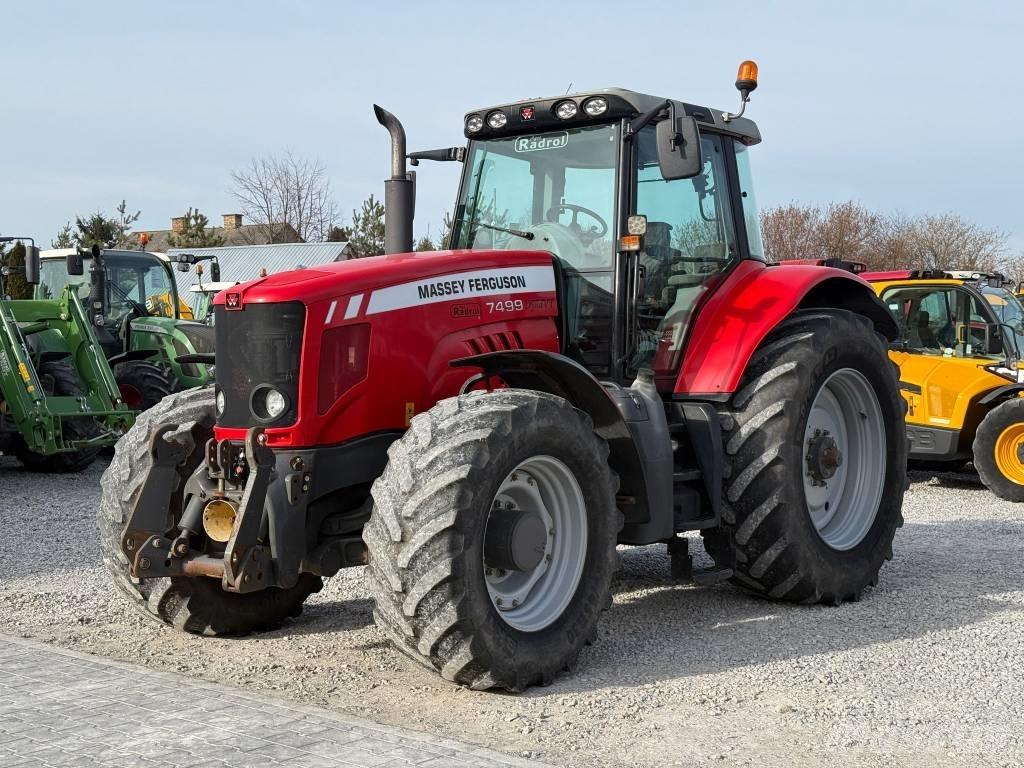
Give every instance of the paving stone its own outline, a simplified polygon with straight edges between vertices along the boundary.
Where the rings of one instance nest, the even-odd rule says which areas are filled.
[[[115,766],[121,768],[264,768],[277,765],[286,768],[398,768],[402,766],[458,768],[485,765],[497,768],[528,765],[526,761],[476,746],[275,699],[263,693],[253,693],[56,648],[28,640],[0,635],[0,768],[87,766]]]

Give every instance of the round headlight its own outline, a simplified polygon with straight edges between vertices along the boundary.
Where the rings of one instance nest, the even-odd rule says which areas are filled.
[[[472,133],[479,132],[483,127],[484,123],[483,118],[479,115],[470,115],[466,121],[466,130]]]
[[[578,108],[575,102],[570,100],[566,100],[556,104],[554,108],[555,115],[560,119],[567,120],[575,117],[578,111]]]
[[[499,129],[505,126],[507,122],[507,117],[505,113],[501,111],[495,111],[488,114],[487,121],[488,125],[493,129]]]
[[[284,394],[272,386],[264,384],[258,387],[253,391],[250,402],[251,411],[258,420],[265,421],[273,421],[283,415],[288,408],[288,399]]]
[[[590,116],[596,117],[605,113],[608,108],[608,103],[606,99],[602,97],[594,97],[584,102],[583,107],[584,111]]]
[[[265,400],[266,413],[271,419],[275,419],[284,413],[287,407],[287,403],[286,399],[282,393],[274,389],[269,389],[266,395]]]
[[[215,398],[216,414],[218,418],[222,416],[225,408],[225,399],[224,395],[222,391],[218,390]]]

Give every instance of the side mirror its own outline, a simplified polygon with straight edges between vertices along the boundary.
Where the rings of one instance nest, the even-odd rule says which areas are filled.
[[[178,261],[176,267],[179,272],[186,273],[190,271],[190,265],[188,262]]]
[[[25,245],[25,279],[27,284],[34,285],[38,285],[40,281],[40,249],[34,245]]]
[[[662,176],[665,180],[688,179],[701,173],[703,165],[699,132],[695,118],[691,117],[680,117],[673,120],[671,117],[656,124],[656,139],[657,157]]]
[[[79,276],[84,274],[84,261],[82,253],[80,249],[76,248],[73,252],[68,254],[66,258],[66,270],[69,275]]]
[[[210,275],[211,281],[215,282],[219,282],[221,279],[221,275],[219,262],[215,260],[210,264]]]

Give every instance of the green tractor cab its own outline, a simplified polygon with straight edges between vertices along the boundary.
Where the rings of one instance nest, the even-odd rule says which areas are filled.
[[[73,287],[66,287],[50,299],[8,300],[3,280],[15,270],[5,266],[0,273],[0,453],[13,453],[30,471],[77,472],[90,465],[101,449],[112,445],[134,424],[134,414],[121,399],[117,385],[90,323]],[[39,250],[33,245],[26,246],[25,277],[29,284],[38,284],[40,268]],[[16,240],[32,242],[28,237]],[[5,237],[0,242],[15,241]]]
[[[71,285],[82,301],[86,302],[91,323],[115,376],[122,399],[133,408],[145,410],[173,391],[204,385],[212,380],[207,363],[195,361],[213,353],[213,333],[209,325],[195,321],[191,308],[179,296],[170,260],[163,254],[129,250],[94,248],[88,252],[71,249],[56,249],[42,252],[39,284],[36,289],[36,298],[50,298]],[[68,268],[70,261],[81,261],[81,274],[74,274]]]

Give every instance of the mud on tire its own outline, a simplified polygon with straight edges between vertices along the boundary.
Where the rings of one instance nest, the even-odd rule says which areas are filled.
[[[885,345],[864,317],[842,310],[799,311],[782,323],[758,348],[732,401],[720,408],[725,454],[722,526],[705,534],[705,547],[718,564],[734,570],[734,582],[760,595],[790,601],[834,604],[858,599],[866,586],[875,584],[884,561],[892,558],[892,540],[902,522],[901,507],[906,484],[907,447],[904,424],[905,408]],[[885,436],[885,460],[881,497],[873,522],[856,545],[842,551],[829,546],[818,532],[808,510],[804,486],[807,463],[804,433],[815,396],[832,374],[851,368],[869,382],[880,407]]]
[[[449,680],[476,689],[499,687],[517,691],[534,684],[545,684],[574,664],[583,646],[595,638],[599,616],[611,603],[610,585],[616,561],[615,544],[623,519],[615,504],[617,479],[607,464],[608,445],[594,433],[590,418],[561,398],[538,392],[509,389],[491,393],[475,392],[439,402],[433,409],[415,417],[405,435],[390,447],[388,468],[373,486],[374,509],[363,535],[369,549],[368,584],[375,602],[374,619],[399,649]],[[489,593],[484,561],[484,532],[493,502],[516,468],[536,456],[552,457],[563,463],[579,481],[587,523],[585,557],[573,596],[548,625],[533,631],[520,631],[502,618]]]
[[[101,479],[102,498],[97,517],[102,557],[117,586],[144,615],[184,631],[208,635],[241,634],[275,627],[287,618],[299,615],[306,597],[322,588],[321,578],[302,573],[296,586],[288,589],[272,588],[245,594],[228,593],[222,590],[219,581],[208,577],[137,579],[130,576],[129,563],[119,546],[122,531],[152,463],[149,451],[150,437],[161,424],[178,424],[179,428],[168,437],[190,444],[192,449],[179,474],[182,483],[201,462],[206,441],[212,434],[215,389],[211,386],[186,390],[172,395],[139,416],[134,427],[117,443],[113,460]],[[174,498],[171,506],[172,518],[177,519],[181,515],[180,498]]]

